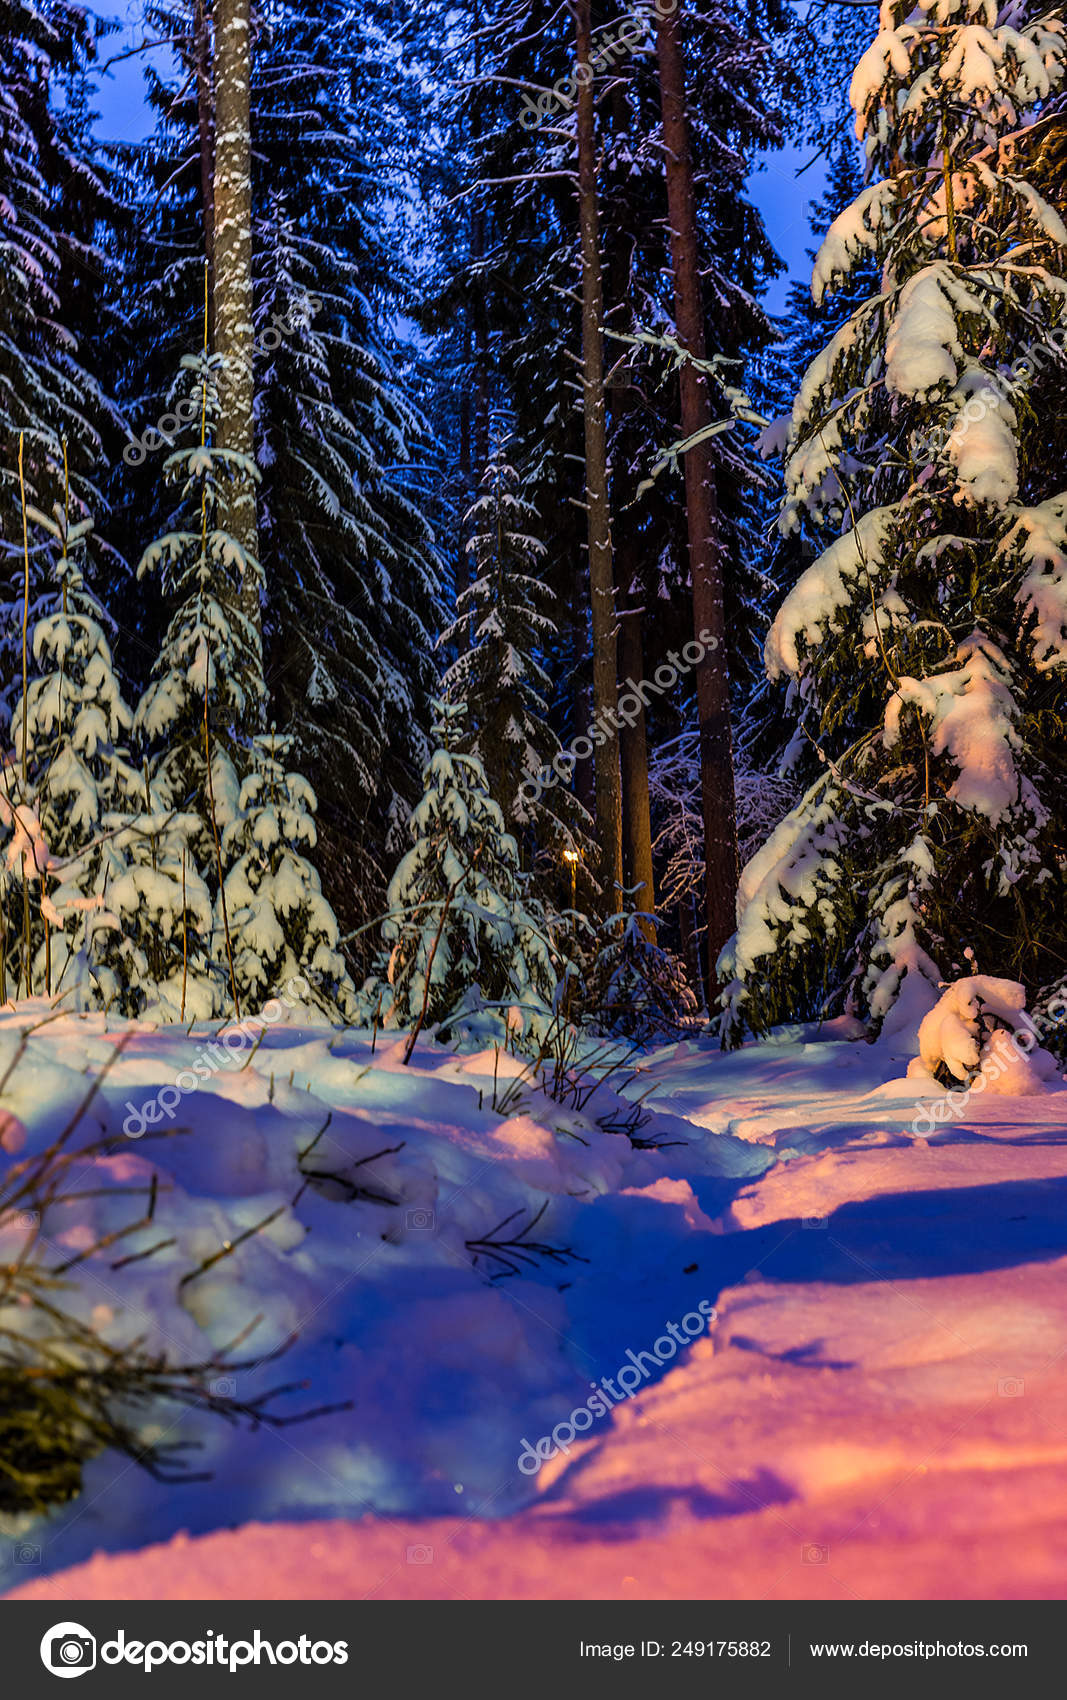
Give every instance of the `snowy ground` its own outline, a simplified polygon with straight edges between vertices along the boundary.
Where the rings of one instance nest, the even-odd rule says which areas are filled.
[[[284,1428],[232,1428],[204,1412],[159,1411],[158,1432],[197,1444],[188,1462],[211,1481],[165,1486],[113,1454],[90,1463],[82,1497],[46,1522],[7,1527],[4,1584],[28,1597],[865,1597],[1063,1595],[1067,1581],[1067,1089],[1032,1098],[979,1097],[927,1142],[910,1135],[922,1078],[903,1079],[909,1052],[798,1032],[726,1057],[702,1039],[647,1056],[629,1097],[646,1092],[656,1150],[634,1150],[620,1126],[624,1107],[609,1088],[579,1112],[528,1088],[510,1058],[455,1056],[421,1043],[412,1065],[358,1034],[275,1028],[181,1099],[162,1139],[122,1140],[121,1123],[199,1056],[206,1037],[65,1016],[34,1033],[2,1089],[4,1149],[26,1153],[57,1133],[106,1061],[112,1063],[77,1138],[114,1128],[121,1148],[88,1164],[77,1188],[97,1195],[49,1210],[41,1234],[58,1261],[135,1218],[140,1204],[122,1189],[160,1179],[154,1223],[80,1265],[67,1303],[113,1340],[141,1337],[185,1362],[220,1354],[219,1388],[249,1400],[282,1383],[307,1382],[277,1401],[279,1414],[350,1400],[349,1409]],[[554,1430],[567,1448],[527,1475],[517,1462]],[[27,1016],[0,1019],[0,1078],[8,1068]],[[268,1217],[269,1224],[182,1286],[180,1280]],[[0,1259],[13,1255],[28,1227],[0,1224]],[[595,1406],[584,1438],[561,1428],[589,1400]],[[321,1177],[301,1190],[298,1159],[330,1120],[303,1166]],[[508,1251],[500,1242],[517,1235],[555,1252]],[[115,1262],[169,1239],[154,1255],[116,1269]],[[296,1336],[282,1358],[255,1364]]]

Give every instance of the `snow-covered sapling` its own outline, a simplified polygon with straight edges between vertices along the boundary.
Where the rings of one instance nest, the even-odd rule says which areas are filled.
[[[549,1021],[557,980],[557,961],[536,909],[528,905],[515,839],[507,832],[500,806],[490,797],[481,761],[457,748],[465,733],[464,705],[438,703],[437,746],[424,772],[424,794],[409,822],[412,844],[390,883],[383,935],[389,953],[380,975],[363,989],[366,1008],[379,1011],[385,1024],[406,1029],[420,1023],[499,1031],[510,1027],[520,1035],[535,1035]]]

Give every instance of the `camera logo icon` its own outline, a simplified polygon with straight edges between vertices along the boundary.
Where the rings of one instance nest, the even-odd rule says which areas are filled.
[[[46,1633],[41,1642],[41,1658],[46,1668],[53,1674],[62,1678],[78,1677],[96,1666],[96,1642],[94,1636],[82,1625],[72,1622],[65,1622],[55,1626]]]

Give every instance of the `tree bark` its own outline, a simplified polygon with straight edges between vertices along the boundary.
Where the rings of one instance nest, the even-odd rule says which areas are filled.
[[[622,880],[622,795],[618,735],[615,717],[617,702],[617,637],[609,502],[606,415],[603,355],[603,297],[597,195],[596,137],[591,46],[591,0],[574,0],[577,94],[578,198],[582,288],[582,364],[585,446],[585,467],[593,657],[593,713],[605,739],[595,746],[595,785],[596,819],[605,897],[610,913],[617,911]]]
[[[656,908],[651,829],[646,710],[642,699],[630,719],[620,725],[620,761],[622,778],[624,863],[627,886],[636,889],[636,906],[651,918]],[[645,549],[636,523],[619,527],[614,534],[614,573],[623,607],[619,613],[618,644],[619,684],[624,695],[644,677],[644,587],[650,576],[643,570]],[[637,498],[627,425],[638,409],[638,397],[628,365],[619,354],[608,384],[609,416],[617,440],[621,436],[621,451],[613,458],[611,490],[615,513],[624,513]],[[631,335],[636,328],[632,298],[632,239],[618,218],[609,228],[606,279],[608,303],[605,323],[618,332]],[[612,125],[620,135],[628,133],[631,111],[626,82],[619,77],[609,95]],[[638,923],[648,942],[656,942],[656,928],[652,918]]]
[[[587,629],[585,617],[586,583],[580,564],[576,564],[570,588],[572,598],[569,621],[571,662],[570,703],[572,739],[583,735],[592,721],[592,707],[590,690],[584,664],[587,648]],[[573,783],[577,797],[591,818],[595,819],[596,807],[592,764],[587,761],[578,761],[575,766]]]
[[[655,912],[655,891],[652,851],[647,739],[645,713],[643,703],[634,713],[631,723],[623,725],[620,734],[627,872],[628,884],[639,888],[635,899],[637,908],[651,917]],[[640,686],[644,669],[643,638],[643,609],[637,604],[620,613],[618,650],[622,692],[627,693],[630,681]],[[655,942],[657,928],[650,918],[638,923],[648,942]],[[640,586],[633,584],[629,600],[640,598]]]
[[[685,456],[685,486],[695,637],[707,647],[696,672],[706,873],[708,986],[716,987],[716,958],[736,927],[737,842],[724,599],[724,567],[714,466],[708,440],[690,449]],[[704,359],[706,350],[700,278],[695,192],[686,106],[685,70],[681,44],[681,5],[668,14],[658,13],[657,49],[678,342],[697,359]],[[680,372],[681,431],[684,440],[713,423],[706,378],[686,361]]]
[[[251,144],[250,137],[250,0],[215,0],[216,141],[214,183],[214,348],[224,361],[219,380],[220,406],[219,446],[254,460],[254,431]],[[251,477],[239,477],[232,483],[228,527],[249,557],[258,561],[255,485]],[[242,586],[242,608],[259,630],[261,623],[258,577],[248,572]]]
[[[461,367],[463,375],[458,411],[460,492],[455,575],[455,591],[457,599],[472,581],[473,575],[466,545],[468,540],[466,514],[471,503],[476,482],[473,471],[471,385],[471,335],[470,316],[468,311],[464,318],[462,337]]]

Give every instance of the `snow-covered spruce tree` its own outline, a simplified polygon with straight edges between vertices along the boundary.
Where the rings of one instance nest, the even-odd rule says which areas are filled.
[[[405,244],[396,240],[396,160],[410,166],[396,134],[402,98],[416,99],[421,79],[399,43],[403,18],[337,0],[306,7],[297,0],[266,0],[255,9],[252,63],[254,359],[258,541],[264,584],[264,660],[269,699],[266,718],[295,739],[292,756],[319,798],[317,866],[346,932],[379,912],[428,752],[429,701],[438,684],[432,639],[441,622],[441,566],[426,515],[430,434],[414,401],[422,386],[401,333],[412,302]],[[196,96],[207,8],[191,0],[151,0],[148,29],[173,44],[161,77],[149,75],[150,100],[160,117],[156,133],[130,162],[128,195],[140,208],[124,263],[127,317],[138,328],[123,361],[122,393],[143,428],[174,407],[169,387],[177,350],[196,347],[202,310],[203,255],[212,243],[210,75],[200,112]],[[143,467],[129,480],[136,511],[126,513],[129,556],[169,524],[159,479]]]
[[[211,903],[186,844],[194,819],[163,809],[125,746],[132,718],[117,681],[106,633],[109,619],[83,577],[92,526],[87,518],[70,524],[65,503],[49,516],[29,507],[29,525],[46,532],[59,553],[47,572],[53,587],[32,602],[27,645],[27,692],[19,695],[10,720],[12,755],[3,765],[0,829],[5,839],[0,994],[63,996],[65,1007],[115,1007],[129,1016],[157,1007],[154,987],[164,968],[163,918],[183,937],[194,940],[211,932]],[[178,993],[173,1014],[182,1012]]]
[[[968,948],[978,969],[1036,985],[1065,950],[1061,754],[1067,710],[1067,497],[1041,474],[1040,440],[1048,430],[1033,408],[1042,367],[1059,359],[1067,310],[1067,230],[1051,206],[1013,168],[1014,140],[1064,80],[1064,20],[1017,2],[998,12],[993,0],[885,0],[878,36],[859,63],[850,92],[873,180],[831,227],[814,266],[816,300],[874,254],[882,267],[881,288],[852,313],[807,371],[792,411],[781,527],[787,532],[810,515],[834,538],[788,594],[767,639],[767,671],[790,682],[791,704],[825,764],[820,777],[742,874],[738,931],[721,964],[733,979],[727,1025],[764,1029],[772,1022],[846,1004],[873,1022],[911,1023],[934,1002],[940,980],[962,973]]]
[[[488,793],[484,770],[478,758],[460,751],[466,732],[464,704],[437,703],[436,746],[424,773],[425,791],[408,824],[413,843],[391,881],[383,936],[389,954],[378,977],[367,982],[360,999],[365,1014],[393,1027],[410,1028],[417,1023],[467,1030],[513,1031],[517,1037],[541,1035],[550,1019],[560,965],[536,905],[528,903],[515,840],[507,831],[501,809]]]
[[[262,654],[257,628],[242,607],[241,588],[249,576],[259,581],[260,569],[220,521],[235,461],[245,477],[256,474],[235,451],[217,449],[209,441],[218,417],[217,356],[202,355],[181,360],[191,379],[191,397],[200,403],[199,441],[166,457],[163,475],[181,491],[173,529],[149,546],[138,565],[138,577],[158,570],[175,608],[149,683],[135,711],[135,733],[149,752],[151,781],[161,806],[177,815],[193,814],[198,825],[191,844],[195,870],[218,903],[210,934],[190,933],[191,915],[180,910],[173,854],[168,856],[168,879],[146,917],[167,951],[160,975],[160,997],[175,1007],[180,985],[190,1014],[212,1015],[229,1006],[233,991],[232,944],[221,879],[223,835],[240,820],[241,781],[249,768],[244,746],[260,715],[264,694]],[[198,966],[195,1001],[190,992],[189,945]]]
[[[551,856],[557,876],[559,852],[580,842],[588,848],[589,817],[564,783],[541,790],[536,778],[563,752],[547,715],[551,681],[539,657],[555,652],[559,631],[547,611],[553,597],[537,573],[545,545],[531,532],[537,521],[536,509],[523,495],[519,474],[508,460],[504,442],[497,439],[481,481],[481,492],[465,517],[472,578],[458,598],[455,618],[440,643],[458,653],[442,681],[446,699],[466,705],[468,730],[455,747],[478,758],[484,770],[490,795],[499,803],[508,830],[516,837],[531,867],[539,850]]]
[[[138,563],[138,578],[158,570],[169,595],[178,604],[136,715],[137,731],[158,755],[156,768],[167,800],[176,804],[200,796],[204,805],[205,836],[211,836],[205,750],[205,699],[225,782],[218,819],[220,828],[229,823],[237,789],[229,775],[240,731],[255,727],[263,702],[262,655],[255,625],[240,612],[241,581],[260,577],[258,564],[218,522],[235,452],[216,449],[210,440],[218,418],[217,356],[184,356],[181,365],[192,377],[190,398],[199,402],[203,423],[199,441],[168,456],[162,468],[167,481],[181,490],[176,527],[150,545]]]
[[[140,778],[124,747],[133,721],[115,674],[105,631],[107,617],[82,576],[92,522],[86,518],[69,526],[66,508],[59,505],[51,516],[30,507],[28,521],[48,534],[59,549],[52,594],[38,610],[27,640],[33,668],[25,697],[20,694],[11,718],[11,737],[23,799],[35,815],[48,848],[48,866],[40,868],[32,905],[32,989],[46,996],[63,992],[67,1007],[85,1007],[97,1001],[108,1002],[116,989],[108,972],[98,981],[109,943],[107,935],[121,925],[112,907],[113,886],[126,872],[125,858],[117,840],[130,813],[139,813],[143,796]]]
[[[138,811],[103,817],[106,835],[102,852],[110,867],[103,885],[104,911],[92,921],[91,952],[92,979],[99,1001],[128,1016],[174,1022],[207,1019],[220,1011],[225,984],[222,967],[211,959],[218,932],[211,892],[198,867],[196,846],[202,823],[194,810],[178,811],[164,804],[158,787],[145,770]]]
[[[243,1009],[256,1008],[299,975],[310,983],[309,1001],[335,1020],[354,1014],[355,992],[338,948],[339,930],[334,912],[323,896],[319,876],[302,851],[313,849],[317,841],[315,821],[316,797],[305,778],[285,766],[293,741],[272,733],[255,737],[249,755],[251,769],[241,787],[238,816],[228,824],[222,836],[225,888],[237,986]]]

